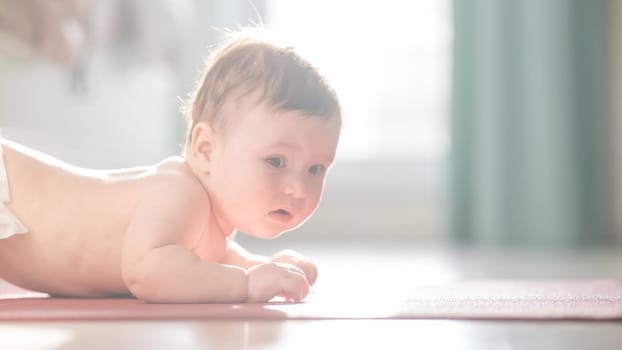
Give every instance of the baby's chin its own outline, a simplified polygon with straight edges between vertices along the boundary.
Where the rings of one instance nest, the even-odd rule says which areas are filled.
[[[263,232],[259,233],[249,233],[249,235],[253,237],[267,240],[271,240],[276,238],[279,237],[287,231],[281,231],[283,232],[271,233],[267,233]]]
[[[289,228],[289,229],[274,231],[266,230],[268,231],[255,231],[248,234],[250,235],[257,238],[265,239],[269,240],[274,239],[280,236],[289,231],[293,230],[295,228]]]
[[[259,221],[252,223],[247,221],[245,225],[236,226],[236,230],[252,237],[269,240],[274,239],[288,232],[296,229],[304,224],[308,220],[310,216],[308,216],[303,219],[299,217],[286,220],[280,220],[281,218],[274,218],[269,215],[267,219],[265,217]]]
[[[270,240],[278,237],[301,226],[302,222],[292,227],[286,228],[281,227],[277,229],[256,229],[254,230],[250,229],[247,231],[239,230],[250,236],[257,238]]]

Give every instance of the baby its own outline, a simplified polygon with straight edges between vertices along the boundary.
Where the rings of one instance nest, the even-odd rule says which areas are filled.
[[[265,302],[277,296],[296,301],[304,299],[317,275],[317,268],[311,261],[292,251],[285,251],[268,258],[248,253],[231,238],[236,229],[260,238],[271,239],[302,224],[315,210],[320,199],[327,172],[333,161],[341,129],[341,111],[335,93],[317,71],[291,49],[249,36],[237,36],[213,55],[188,105],[189,129],[183,157],[171,157],[151,166],[109,171],[79,168],[7,140],[0,140],[0,277],[21,287],[60,296],[95,297],[131,294],[147,302]]]

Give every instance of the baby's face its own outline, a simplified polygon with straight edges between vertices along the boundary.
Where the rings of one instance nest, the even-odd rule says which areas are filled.
[[[235,228],[248,234],[263,238],[273,238],[300,225],[311,215],[318,205],[325,181],[326,172],[333,162],[340,132],[339,119],[313,116],[304,116],[299,112],[275,112],[263,104],[237,108],[235,117],[224,134],[216,140],[208,178],[210,200],[214,216],[222,229]]]

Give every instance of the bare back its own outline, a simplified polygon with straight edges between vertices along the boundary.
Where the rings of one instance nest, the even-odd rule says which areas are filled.
[[[146,191],[150,191],[166,176],[187,172],[182,158],[170,158],[154,166],[115,171],[91,170],[74,167],[48,156],[13,143],[2,140],[2,146],[10,193],[8,207],[19,220],[27,227],[29,232],[0,240],[0,277],[25,288],[54,294],[91,296],[129,293],[121,276],[121,256],[124,234],[135,207]]]

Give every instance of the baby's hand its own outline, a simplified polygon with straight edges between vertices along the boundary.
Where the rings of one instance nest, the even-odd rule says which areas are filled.
[[[313,285],[315,283],[318,274],[317,267],[314,263],[302,255],[292,250],[285,250],[277,253],[272,256],[270,260],[273,262],[278,262],[290,264],[296,266],[302,270],[308,281],[309,285]]]
[[[309,285],[303,271],[294,265],[282,263],[271,262],[257,265],[248,270],[248,283],[247,302],[253,303],[262,302],[266,302],[276,296],[283,296],[288,300],[299,301],[305,298],[309,291]]]

